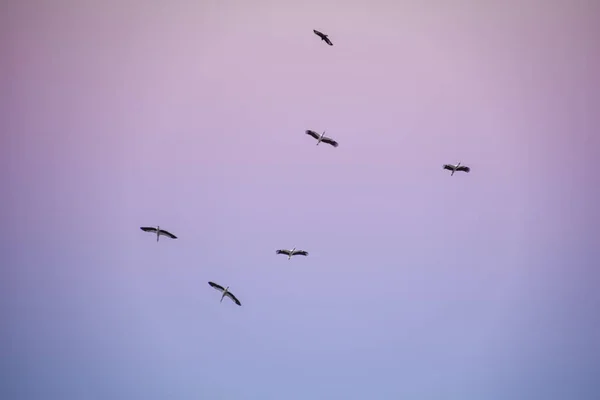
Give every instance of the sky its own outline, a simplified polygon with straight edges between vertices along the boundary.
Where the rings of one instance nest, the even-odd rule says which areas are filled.
[[[594,400],[600,398],[600,239],[600,180],[595,170],[600,148],[600,3],[582,0],[434,1],[310,1],[6,0],[0,6],[0,398],[14,400],[295,399]],[[138,227],[157,224],[179,236],[177,240],[156,239]],[[241,300],[240,308],[208,286],[208,280],[227,286]],[[324,131],[340,143],[338,148],[316,143],[304,130]],[[288,261],[274,250],[296,247],[311,253]],[[451,175],[441,165],[460,162],[471,167],[471,172]],[[312,33],[313,28],[329,34],[331,48]]]

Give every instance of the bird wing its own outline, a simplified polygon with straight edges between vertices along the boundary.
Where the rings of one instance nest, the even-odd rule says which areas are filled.
[[[311,136],[316,139],[319,139],[320,135],[314,131],[310,130],[306,130],[305,133]]]
[[[297,250],[293,252],[293,255],[297,255],[308,256],[308,252],[303,250]]]
[[[314,28],[313,31],[317,36],[323,37],[325,35],[319,31],[315,30]]]
[[[146,232],[154,232],[154,234],[157,230],[156,228],[152,227],[140,227],[140,229]]]
[[[284,254],[289,256],[292,253],[288,250],[278,250],[277,249],[276,254]]]
[[[163,235],[169,237],[173,239],[177,239],[177,237],[171,233],[165,230],[162,230],[162,228],[159,232],[160,235]]]
[[[221,286],[213,282],[210,282],[209,280],[208,284],[212,287],[221,292],[223,292],[225,289]]]
[[[470,171],[470,167],[466,166],[461,166],[457,168],[457,171],[463,171],[469,173]]]
[[[333,44],[329,38],[325,36],[326,37],[323,37],[324,40],[328,45],[333,46]]]
[[[334,147],[338,147],[339,143],[334,140],[330,138],[326,137],[325,136],[322,140],[322,142],[332,145]]]
[[[449,164],[445,164],[443,167],[444,169],[449,170],[453,170],[454,168],[455,167]]]
[[[230,298],[239,306],[241,306],[241,302],[230,292],[228,292],[224,295]]]

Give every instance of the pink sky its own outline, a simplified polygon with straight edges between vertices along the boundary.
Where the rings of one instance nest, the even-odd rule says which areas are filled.
[[[20,399],[310,399],[421,398],[470,399],[597,399],[600,391],[595,373],[600,367],[598,268],[599,181],[594,171],[600,142],[598,134],[600,94],[599,6],[585,1],[432,2],[304,2],[182,1],[46,2],[8,1],[0,7],[0,177],[4,193],[0,217],[1,290],[0,366],[6,379],[0,385],[1,398]],[[158,224],[179,236],[178,240],[157,243],[138,226]],[[243,307],[224,302],[207,284],[208,280],[231,286]],[[341,144],[338,148],[320,145],[303,133],[305,129],[324,130]],[[310,251],[310,257],[289,261],[275,255],[275,249],[296,246]],[[460,161],[472,167],[471,174],[448,175],[441,165]],[[328,33],[335,46],[322,44],[312,28]]]

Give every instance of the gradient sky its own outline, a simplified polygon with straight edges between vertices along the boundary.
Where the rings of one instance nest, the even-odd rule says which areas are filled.
[[[600,2],[580,0],[423,1],[314,1],[4,0],[0,6],[0,398],[9,400],[298,399],[592,400],[600,399],[600,211],[600,181],[596,169],[600,153]],[[230,286],[243,305],[219,301],[219,294],[207,285],[208,280]],[[138,229],[144,225],[160,225],[180,238],[160,241]],[[319,146],[303,130],[325,131],[341,143],[339,147]],[[311,253],[288,262],[274,250],[297,246]],[[451,176],[441,165],[460,161],[472,167],[471,173]],[[330,34],[334,47],[321,43],[312,28]]]

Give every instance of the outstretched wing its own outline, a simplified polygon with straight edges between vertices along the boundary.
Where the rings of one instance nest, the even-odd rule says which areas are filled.
[[[339,143],[334,140],[330,138],[326,137],[325,136],[322,140],[322,142],[332,145],[334,147],[338,147]]]
[[[297,250],[293,252],[293,255],[297,255],[308,256],[308,252],[303,250]]]
[[[319,31],[318,31],[314,29],[313,30],[313,31],[317,36],[322,37],[325,35]]]
[[[311,136],[316,139],[319,139],[320,135],[314,131],[310,130],[306,130],[305,133]]]
[[[230,298],[239,306],[241,306],[241,302],[230,292],[228,292],[224,295]]]
[[[140,227],[140,229],[146,232],[149,232],[156,233],[157,229],[153,227]]]
[[[454,166],[449,164],[445,164],[443,167],[443,169],[450,170],[450,171],[454,170]]]
[[[221,286],[213,282],[210,282],[209,280],[208,284],[212,287],[221,292],[223,292],[225,289]]]
[[[177,239],[177,237],[171,233],[165,230],[162,230],[162,228],[159,232],[160,235],[163,235],[173,239]]]
[[[470,171],[470,167],[465,166],[461,166],[457,168],[457,171],[463,171],[467,173],[471,172]]]
[[[322,38],[324,39],[324,40],[328,45],[333,46],[333,44],[327,36],[326,36]]]
[[[288,250],[278,250],[277,249],[276,254],[283,254],[288,256],[292,253]]]

